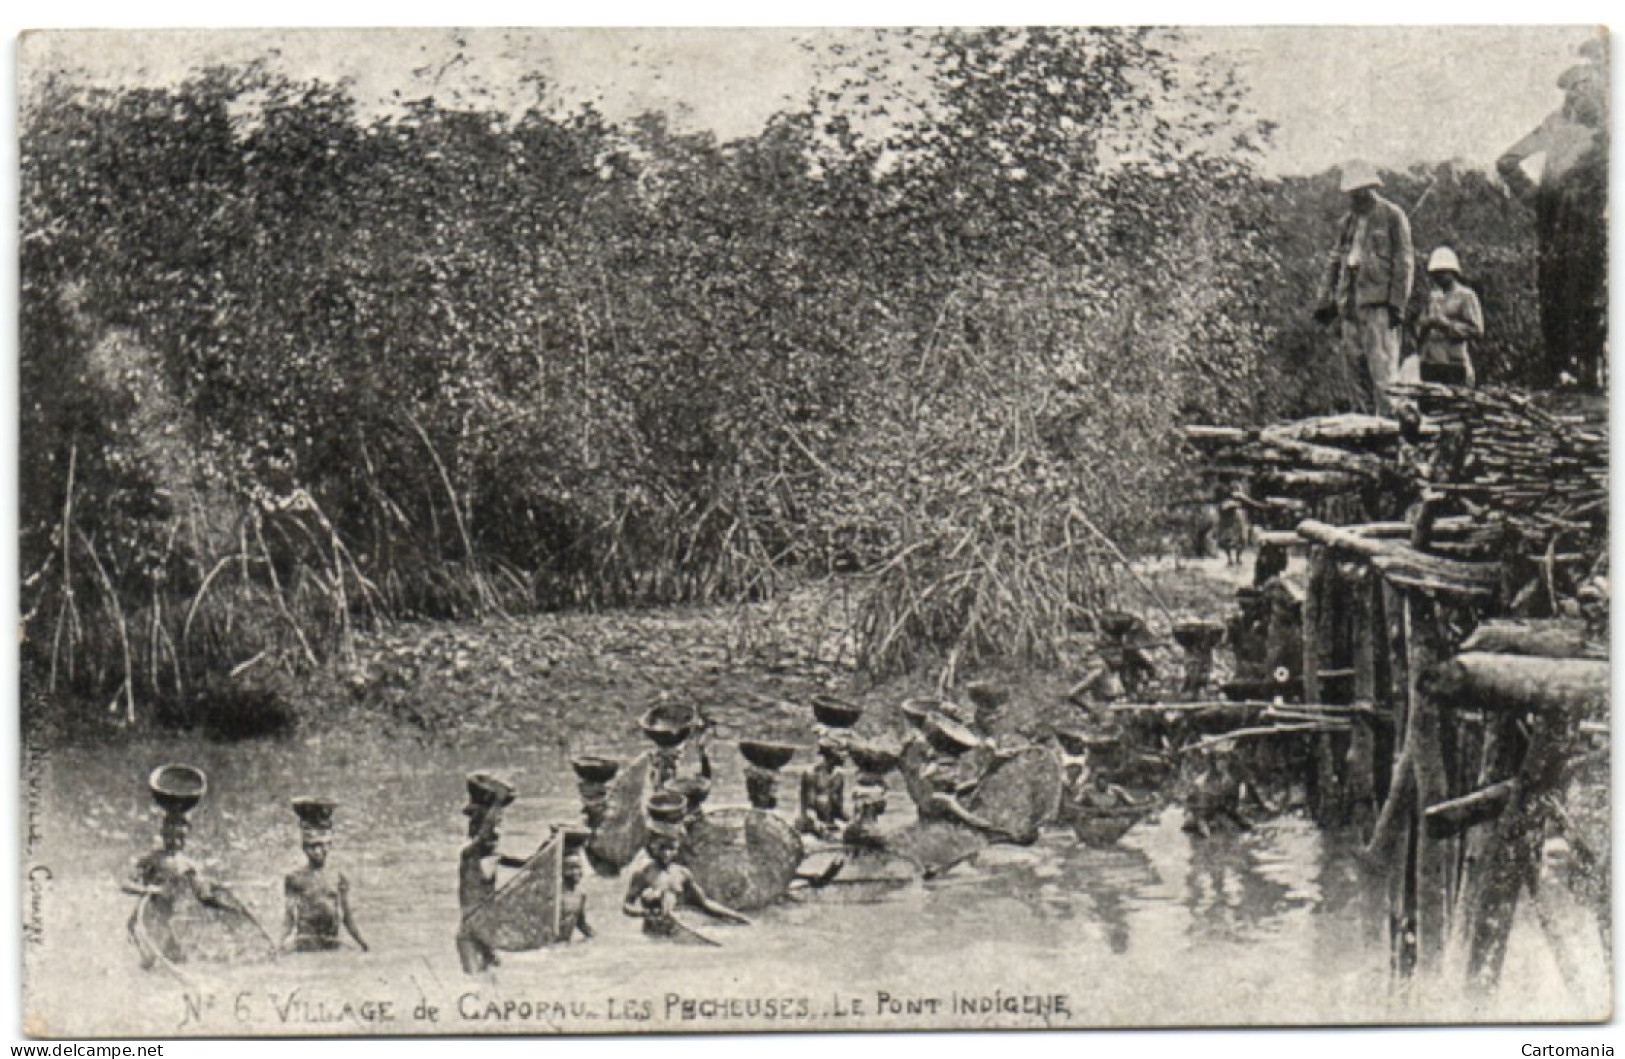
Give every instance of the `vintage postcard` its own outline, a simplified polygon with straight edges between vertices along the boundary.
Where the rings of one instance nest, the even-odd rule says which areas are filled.
[[[23,1025],[35,1037],[391,1036],[1596,1021],[1612,1017],[1606,232],[1611,40],[1600,27],[33,31],[19,41]]]

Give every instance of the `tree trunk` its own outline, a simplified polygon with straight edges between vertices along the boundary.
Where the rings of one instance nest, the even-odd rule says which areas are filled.
[[[1353,698],[1355,703],[1374,706],[1377,699],[1376,641],[1379,635],[1377,627],[1378,615],[1374,597],[1379,590],[1374,577],[1367,571],[1361,571],[1359,576],[1350,580],[1351,604],[1349,608],[1352,636]],[[1376,751],[1372,717],[1361,717],[1351,732],[1345,771],[1351,820],[1362,840],[1369,837],[1376,813]]]
[[[1490,620],[1481,623],[1462,645],[1462,652],[1471,652],[1571,659],[1605,659],[1609,656],[1607,642],[1588,638],[1583,622],[1569,619],[1526,620]]]
[[[1448,781],[1443,756],[1438,705],[1422,687],[1415,675],[1426,671],[1440,655],[1442,645],[1433,602],[1406,596],[1406,626],[1411,655],[1410,711],[1406,739],[1415,772],[1418,816],[1412,819],[1415,824],[1418,964],[1423,971],[1437,971],[1448,935],[1450,896],[1454,888],[1454,841],[1430,836],[1420,818],[1430,806],[1449,800]]]
[[[1432,696],[1450,706],[1509,711],[1553,711],[1591,716],[1607,714],[1610,685],[1610,664],[1603,660],[1552,658],[1470,652],[1433,667],[1424,682]]]
[[[1478,563],[1447,559],[1425,553],[1398,541],[1356,533],[1347,527],[1340,527],[1309,519],[1301,522],[1296,529],[1300,535],[1319,544],[1369,560],[1386,576],[1398,583],[1425,589],[1431,592],[1477,600],[1493,599],[1501,587],[1502,567],[1496,563]]]

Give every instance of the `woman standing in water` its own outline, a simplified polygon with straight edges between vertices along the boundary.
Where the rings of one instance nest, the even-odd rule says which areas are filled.
[[[647,860],[631,874],[622,910],[627,916],[643,919],[643,933],[651,936],[668,937],[678,933],[681,926],[673,916],[678,907],[694,907],[714,917],[739,924],[749,924],[747,917],[710,899],[700,887],[687,867],[677,862],[683,836],[682,826],[655,820],[648,823],[649,835],[646,846]]]
[[[364,952],[370,949],[354,923],[349,902],[349,882],[342,872],[328,871],[326,865],[331,842],[332,814],[336,805],[327,799],[300,798],[293,801],[293,809],[300,819],[302,849],[307,859],[306,866],[288,874],[284,879],[285,929],[280,948],[300,952],[329,951],[339,948],[341,926]]]

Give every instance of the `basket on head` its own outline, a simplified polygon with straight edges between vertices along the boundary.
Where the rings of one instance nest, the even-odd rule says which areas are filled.
[[[593,783],[607,784],[617,775],[620,765],[619,760],[596,754],[584,754],[571,759],[571,767],[580,780]]]
[[[291,799],[291,807],[299,820],[302,836],[308,839],[316,838],[327,839],[333,827],[333,815],[338,804],[330,798],[311,796],[302,796]]]
[[[580,852],[590,840],[593,833],[590,829],[573,824],[568,823],[555,826],[564,843],[565,853],[571,854]]]
[[[980,739],[970,729],[956,721],[940,714],[934,714],[925,721],[924,728],[927,738],[934,747],[941,752],[957,755],[963,753],[980,745]]]
[[[155,801],[166,814],[183,814],[191,811],[207,792],[207,778],[202,770],[182,764],[167,764],[154,769],[149,776],[148,787]]]
[[[1119,639],[1144,631],[1144,622],[1136,615],[1123,611],[1110,611],[1100,616],[1100,628],[1106,635]]]
[[[651,818],[647,823],[645,828],[647,839],[659,838],[681,842],[684,837],[684,829],[680,822],[674,822]]]
[[[704,776],[690,775],[676,777],[668,783],[666,789],[671,792],[681,795],[691,806],[703,802],[708,796],[711,790],[711,781]]]
[[[900,754],[891,748],[867,744],[853,743],[848,748],[848,752],[853,761],[863,773],[877,776],[882,775],[897,767],[900,761]]]
[[[979,680],[966,685],[966,695],[978,712],[988,712],[1000,710],[1006,705],[1010,697],[1008,688],[993,681]]]
[[[1210,651],[1222,640],[1225,630],[1223,625],[1216,621],[1200,619],[1178,622],[1171,632],[1175,641],[1183,650]]]
[[[903,701],[899,706],[899,710],[907,722],[914,727],[920,727],[933,711],[939,707],[941,700],[930,698],[910,698]]]
[[[650,795],[645,804],[646,813],[650,821],[666,824],[680,824],[687,813],[688,800],[681,794],[673,791],[660,791]]]
[[[742,755],[750,764],[759,768],[775,771],[782,768],[791,761],[797,748],[791,744],[757,740],[741,740],[738,745]]]
[[[685,705],[670,703],[660,703],[647,710],[639,721],[643,734],[658,746],[668,748],[680,745],[688,738],[697,721],[696,711]]]
[[[862,707],[829,695],[815,695],[812,700],[812,708],[816,722],[831,728],[844,729],[853,727],[862,716]]]
[[[517,792],[506,780],[486,772],[472,772],[467,775],[465,780],[469,803],[463,810],[467,816],[493,809],[505,808],[516,800]]]

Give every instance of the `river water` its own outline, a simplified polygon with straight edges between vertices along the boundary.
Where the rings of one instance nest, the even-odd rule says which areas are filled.
[[[52,1035],[618,1032],[753,1029],[1299,1023],[1596,1017],[1607,1013],[1607,961],[1599,948],[1590,991],[1565,989],[1547,944],[1528,923],[1516,929],[1503,987],[1494,998],[1472,1002],[1440,980],[1396,988],[1389,975],[1387,925],[1346,841],[1289,815],[1242,835],[1197,840],[1181,832],[1177,808],[1140,824],[1112,850],[1088,850],[1057,829],[1031,848],[993,847],[943,877],[865,905],[794,901],[761,911],[749,927],[705,925],[719,948],[681,947],[648,940],[618,910],[624,882],[589,877],[584,885],[597,938],[587,943],[510,956],[493,973],[465,978],[455,956],[457,854],[463,839],[463,774],[476,767],[503,771],[522,792],[506,819],[504,852],[528,854],[554,822],[578,819],[574,779],[554,747],[480,754],[386,739],[329,739],[221,744],[176,740],[56,750],[30,764],[30,822],[37,837],[28,862],[28,1027]],[[140,968],[123,929],[132,905],[116,888],[135,858],[154,845],[159,817],[144,789],[149,769],[173,760],[205,768],[212,790],[195,815],[189,851],[280,934],[281,876],[302,863],[291,796],[322,793],[340,800],[330,866],[347,873],[357,919],[373,950],[286,956],[271,964],[189,966],[189,985]],[[720,755],[714,806],[744,801],[735,755]],[[902,825],[913,809],[895,792],[886,819]]]

